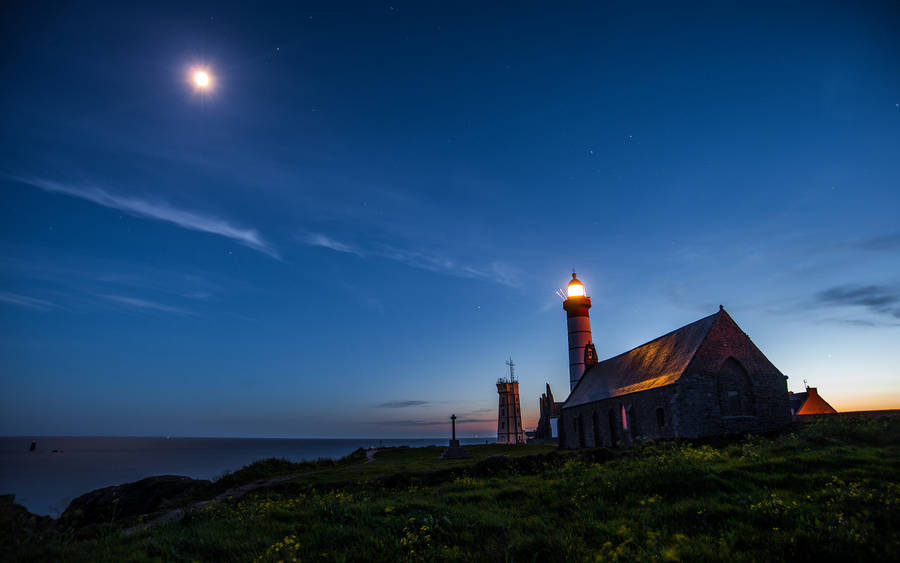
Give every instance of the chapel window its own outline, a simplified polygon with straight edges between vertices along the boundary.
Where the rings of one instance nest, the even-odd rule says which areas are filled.
[[[717,374],[717,391],[719,406],[723,416],[738,416],[755,414],[755,405],[752,381],[746,369],[734,357],[729,357],[722,365]]]
[[[585,448],[585,442],[584,421],[583,414],[579,414],[577,421],[578,432],[579,442],[580,447]]]

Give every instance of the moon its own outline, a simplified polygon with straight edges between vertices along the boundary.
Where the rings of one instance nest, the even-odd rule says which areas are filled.
[[[205,89],[209,88],[211,80],[208,72],[204,70],[198,70],[193,73],[193,81],[196,87],[200,89]]]

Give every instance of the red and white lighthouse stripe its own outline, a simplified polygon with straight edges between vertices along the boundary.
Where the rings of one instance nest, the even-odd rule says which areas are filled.
[[[591,305],[591,298],[585,295],[584,286],[573,272],[572,278],[567,288],[567,298],[562,304],[567,313],[570,377],[570,392],[573,390],[585,371],[584,355],[586,345],[592,341],[589,312]]]

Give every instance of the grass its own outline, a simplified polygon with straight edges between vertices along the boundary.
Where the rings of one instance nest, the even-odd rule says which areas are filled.
[[[78,540],[61,533],[39,543],[24,540],[0,555],[10,560],[133,561],[459,561],[667,560],[672,561],[766,561],[770,560],[879,561],[900,560],[900,417],[855,419],[834,416],[777,436],[693,442],[650,443],[637,448],[566,453],[547,446],[469,446],[473,460],[438,462],[439,448],[398,448],[381,451],[373,463],[364,465],[346,460],[330,465],[320,462],[311,473],[237,501],[214,503],[176,523],[128,536],[114,529],[99,537]],[[227,477],[235,484],[298,469],[269,461]]]

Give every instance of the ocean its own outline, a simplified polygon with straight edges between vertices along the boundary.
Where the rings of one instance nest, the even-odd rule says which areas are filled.
[[[256,460],[273,457],[285,458],[293,461],[312,460],[322,457],[339,458],[361,447],[382,446],[403,446],[418,447],[447,444],[447,438],[420,439],[301,439],[97,437],[1,437],[0,442],[0,494],[15,494],[17,502],[36,514],[58,517],[73,498],[95,489],[139,480],[153,475],[183,475],[198,479],[214,479],[229,471],[234,471]],[[460,438],[462,445],[484,443],[484,438]],[[32,439],[37,441],[36,451],[29,451]]]

